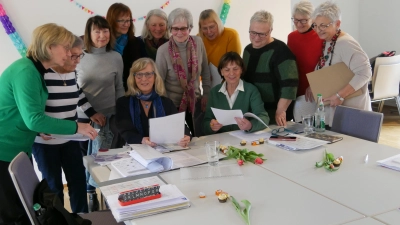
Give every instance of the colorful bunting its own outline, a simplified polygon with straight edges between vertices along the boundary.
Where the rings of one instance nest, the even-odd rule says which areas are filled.
[[[230,6],[230,4],[231,0],[224,0],[224,3],[222,9],[221,8],[220,18],[222,21],[224,25],[225,23],[229,12]]]
[[[4,28],[6,33],[8,34],[14,45],[20,54],[22,58],[26,56],[27,49],[21,38],[13,26],[2,5],[1,3],[0,5],[0,20]]]

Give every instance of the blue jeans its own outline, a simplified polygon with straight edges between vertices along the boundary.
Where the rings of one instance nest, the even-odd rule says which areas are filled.
[[[66,143],[57,145],[50,145],[34,143],[32,148],[33,150],[33,154],[44,179],[46,179],[51,190],[59,196],[60,200],[64,203],[62,176],[62,169],[63,169],[67,182],[72,212],[77,213],[83,212],[87,214],[88,210],[86,187],[86,182],[85,169],[83,163],[82,155],[78,141],[70,141]]]

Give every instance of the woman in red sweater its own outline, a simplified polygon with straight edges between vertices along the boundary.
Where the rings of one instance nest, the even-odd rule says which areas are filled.
[[[306,74],[314,71],[315,67],[318,62],[322,49],[322,40],[318,37],[317,33],[313,30],[311,26],[312,24],[311,15],[313,12],[313,7],[311,3],[307,1],[301,1],[294,6],[292,19],[295,26],[296,30],[292,32],[288,35],[288,40],[287,44],[288,46],[296,57],[297,64],[299,76],[299,85],[297,91],[297,96],[305,95],[306,101],[314,101],[313,97],[309,87],[309,84],[307,79]]]

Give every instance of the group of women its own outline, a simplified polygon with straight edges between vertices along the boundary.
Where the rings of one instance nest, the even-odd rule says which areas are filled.
[[[71,55],[71,48],[76,47],[74,35],[64,28],[53,24],[47,24],[36,28],[26,58],[18,60],[6,69],[0,78],[0,175],[3,179],[0,185],[0,219],[0,223],[26,222],[26,216],[13,185],[7,169],[11,160],[21,151],[31,154],[33,141],[37,133],[48,134],[70,134],[79,133],[89,137],[88,154],[95,154],[101,148],[117,148],[126,143],[139,143],[156,146],[149,138],[149,118],[161,117],[180,112],[186,112],[185,134],[178,144],[186,148],[192,136],[237,130],[251,132],[263,129],[262,123],[255,119],[235,118],[238,124],[225,126],[217,121],[211,110],[212,107],[222,109],[240,109],[243,113],[252,112],[268,125],[269,118],[257,87],[240,79],[246,68],[240,55],[242,50],[238,34],[234,29],[224,27],[217,14],[212,10],[204,10],[199,17],[199,36],[190,35],[193,25],[193,17],[187,9],[176,8],[167,16],[162,10],[156,9],[148,13],[141,37],[135,36],[131,10],[123,3],[115,3],[109,8],[106,18],[95,16],[88,19],[84,35],[84,55]],[[334,107],[341,104],[370,110],[370,102],[366,86],[371,73],[367,55],[353,38],[340,30],[340,11],[335,3],[325,2],[314,11],[310,2],[301,2],[295,5],[292,18],[297,30],[288,36],[288,46],[296,56],[300,82],[297,95],[306,95],[307,100],[314,101],[305,74],[343,61],[356,74],[349,84],[332,96],[326,96],[325,101],[331,101],[326,113],[332,121]],[[72,104],[80,106],[77,110],[78,117],[93,120],[93,124],[75,122],[77,117],[58,119],[46,115],[48,94],[44,75],[49,69],[60,76],[62,82],[66,85],[59,68],[63,68],[71,57],[79,61],[76,68],[77,83],[93,108],[92,114],[79,96]],[[217,67],[223,80],[221,84],[211,87],[210,64]],[[88,190],[93,201],[95,197],[94,190],[96,183],[87,174]],[[347,100],[342,99],[361,88],[363,95]],[[51,165],[47,160],[39,160],[41,170]],[[85,207],[72,207],[77,212],[86,211]],[[60,192],[58,185],[50,185],[53,191]],[[52,174],[45,175],[47,179],[53,179]],[[89,205],[89,209],[95,210],[97,206]],[[205,113],[204,119],[198,120]]]

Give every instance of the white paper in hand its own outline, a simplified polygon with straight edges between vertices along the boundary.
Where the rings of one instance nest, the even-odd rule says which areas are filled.
[[[149,119],[149,123],[150,127],[149,131],[150,141],[158,144],[173,143],[177,143],[184,137],[185,119],[185,112],[179,113],[163,117]]]
[[[241,110],[224,110],[211,107],[212,110],[215,117],[218,122],[224,126],[233,124],[237,124],[236,120],[234,118],[236,117],[243,118],[243,114]]]

